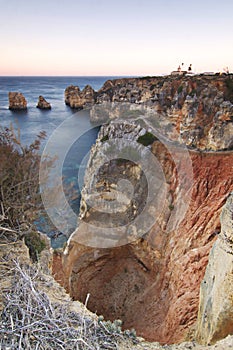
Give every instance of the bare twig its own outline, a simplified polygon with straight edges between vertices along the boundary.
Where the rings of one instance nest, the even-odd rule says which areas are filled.
[[[42,276],[40,271],[34,266],[23,267],[15,260],[14,274],[15,276],[10,290],[8,289],[4,296],[5,304],[2,314],[2,319],[0,325],[0,349],[9,348],[13,350],[20,349],[29,350],[33,349],[42,350],[62,349],[67,350],[79,349],[77,350],[118,349],[118,344],[124,337],[122,332],[113,328],[108,328],[107,322],[98,322],[95,318],[88,315],[85,307],[83,312],[79,312],[69,311],[69,302],[57,303],[52,303],[47,295],[38,288],[38,281]],[[88,301],[88,296],[86,300],[86,306]]]
[[[8,232],[17,233],[15,234],[19,233],[15,230],[13,230],[9,228],[7,228],[0,226],[0,230]]]

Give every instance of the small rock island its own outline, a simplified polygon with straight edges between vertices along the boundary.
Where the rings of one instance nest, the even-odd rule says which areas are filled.
[[[26,110],[27,108],[27,102],[23,94],[19,92],[9,92],[8,96],[9,98],[9,109],[12,110],[16,110],[14,111],[21,110]]]
[[[39,96],[37,107],[38,108],[43,110],[47,110],[51,109],[51,104],[45,100],[46,99],[42,96]]]

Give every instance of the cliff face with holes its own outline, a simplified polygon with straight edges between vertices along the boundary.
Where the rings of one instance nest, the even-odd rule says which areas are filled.
[[[92,150],[86,173],[82,197],[78,227],[76,231],[71,237],[61,260],[57,264],[61,267],[53,272],[74,298],[84,302],[89,293],[88,307],[93,311],[104,315],[107,320],[122,319],[124,328],[135,328],[138,335],[163,343],[176,343],[193,336],[198,313],[200,284],[204,277],[210,251],[221,230],[220,215],[228,195],[233,189],[232,173],[233,169],[233,153],[230,149],[232,140],[232,104],[226,100],[227,94],[224,77],[216,77],[213,81],[208,77],[200,78],[193,87],[191,83],[195,77],[172,78],[167,83],[164,77],[162,86],[156,88],[162,78],[135,79],[121,80],[107,82],[98,94],[99,99],[92,111],[93,121],[105,117],[112,121],[102,128],[97,141]],[[120,99],[136,93],[132,85],[136,82],[141,92],[130,106]],[[153,101],[148,96],[155,95],[156,90],[158,99]],[[111,102],[116,96],[120,96],[116,104]],[[130,87],[122,91],[121,83]],[[193,130],[202,130],[197,135]],[[196,114],[192,114],[195,106]],[[142,97],[145,101],[141,106]],[[109,108],[109,95],[111,99]],[[177,104],[173,104],[176,98]]]

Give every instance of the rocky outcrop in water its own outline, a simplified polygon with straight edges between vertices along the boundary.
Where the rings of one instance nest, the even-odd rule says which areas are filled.
[[[90,85],[87,85],[82,91],[76,86],[71,86],[67,87],[65,91],[65,103],[72,108],[79,109],[93,105],[95,102],[95,97],[96,93],[95,92]]]
[[[46,99],[42,96],[39,96],[37,107],[37,108],[42,109],[46,109],[44,110],[51,109],[51,104],[45,100]]]
[[[9,109],[12,110],[23,110],[27,109],[27,102],[23,94],[19,92],[9,92],[8,96],[9,98]]]
[[[233,192],[227,200],[225,205],[222,210],[221,217],[221,232],[210,253],[209,260],[204,278],[201,284],[200,301],[198,319],[197,340],[206,345],[214,342],[225,337],[229,334],[233,334]]]

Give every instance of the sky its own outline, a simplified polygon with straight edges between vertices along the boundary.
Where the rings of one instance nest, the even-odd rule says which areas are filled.
[[[192,1],[176,0],[44,0],[37,1],[31,0],[0,0],[0,75],[32,76],[41,75],[51,76],[55,75],[74,76],[78,75],[89,76],[94,75],[131,76],[168,74],[183,62],[185,70],[191,62],[194,72],[215,71],[222,71],[227,65],[232,72],[233,66],[233,0],[196,0]]]

